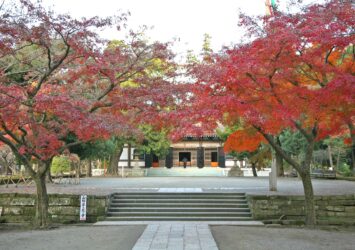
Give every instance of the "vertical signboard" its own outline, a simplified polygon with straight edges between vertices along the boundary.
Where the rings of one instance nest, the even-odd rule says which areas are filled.
[[[80,198],[80,221],[86,221],[86,217],[87,201],[87,195],[81,195]]]

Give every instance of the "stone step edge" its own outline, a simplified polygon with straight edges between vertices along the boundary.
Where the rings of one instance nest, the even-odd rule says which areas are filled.
[[[142,217],[146,216],[151,217],[155,216],[158,217],[164,217],[164,215],[169,216],[180,217],[189,218],[198,216],[207,217],[219,216],[224,217],[234,217],[232,216],[241,217],[246,217],[251,216],[251,212],[234,212],[230,213],[226,212],[166,212],[162,211],[160,212],[107,212],[107,217],[117,217],[115,216],[125,217],[129,216]]]
[[[209,208],[249,208],[248,204],[246,203],[222,203],[224,204],[216,203],[111,203],[110,207],[117,208],[127,208],[131,207],[131,208],[135,207],[140,208],[153,208],[158,205],[160,206],[158,207],[164,207],[181,208],[179,207],[194,208],[202,207]]]
[[[169,224],[207,224],[212,226],[217,225],[226,225],[245,226],[255,226],[264,227],[264,224],[260,221],[251,220],[233,221],[224,220],[218,221],[183,221],[179,220],[173,221],[148,221],[150,220],[144,221],[109,221],[103,220],[105,221],[100,221],[93,224],[95,226],[106,226],[127,225],[139,225],[158,224],[162,224],[160,225]]]
[[[211,202],[202,203],[200,202],[196,203],[192,202],[187,202],[185,203],[179,202],[178,205],[183,205],[206,206],[227,206],[225,205],[234,206],[232,205],[241,206],[248,206],[248,203],[243,201],[237,201],[234,203],[229,203]],[[117,201],[113,202],[111,201],[110,205],[117,205],[124,204],[125,206],[130,205],[158,205],[154,202],[155,203],[147,202],[146,203],[140,202],[141,203],[134,202],[128,203],[130,202],[125,202]],[[169,205],[173,204],[175,205],[177,203],[164,202],[158,203],[160,205],[158,206],[165,205]]]
[[[142,200],[156,199],[156,200],[175,199],[192,199],[190,200],[197,199],[204,199],[223,200],[227,199],[230,200],[232,199],[237,200],[246,200],[246,197],[242,196],[220,196],[216,197],[212,196],[179,196],[168,195],[164,196],[126,196],[124,197],[112,196],[111,199],[120,200],[133,200],[137,199]]]
[[[216,210],[229,211],[246,211],[244,210],[250,211],[250,209],[248,207],[244,208],[223,208],[225,207],[219,208],[212,208],[194,207],[190,208],[182,207],[168,207],[164,208],[158,207],[148,207],[150,208],[144,207],[110,207],[109,210],[111,209],[116,210],[137,210],[143,212],[141,211],[154,210],[179,210],[183,212],[185,210],[191,210],[196,211],[207,210],[212,212]]]
[[[137,217],[131,216],[133,217],[108,217],[104,220],[109,221],[251,221],[254,219],[251,217],[194,217],[188,218],[184,217],[184,218],[169,216],[171,217],[147,217],[149,216],[143,217]]]
[[[229,196],[233,195],[240,196],[245,196],[245,193],[233,192],[208,192],[204,191],[200,192],[158,192],[160,191],[152,192],[140,192],[136,191],[138,192],[115,192],[110,194],[113,195],[214,195],[216,196],[225,195]]]
[[[202,198],[195,198],[197,199],[191,198],[161,198],[163,199],[155,198],[123,198],[112,198],[111,201],[119,202],[120,201],[161,201],[181,201],[179,200],[188,201],[212,201],[216,202],[225,201],[248,201],[244,198],[236,199],[224,199]]]
[[[165,201],[157,200],[137,200],[131,201],[113,200],[115,201],[110,201],[110,205],[127,204],[147,204],[156,205],[161,204],[165,205],[168,204],[177,205],[177,204],[181,205],[183,204],[198,205],[202,206],[203,204],[226,205],[248,205],[248,201],[240,201],[230,200],[218,201],[198,200],[190,200],[192,201],[184,200],[169,200]]]

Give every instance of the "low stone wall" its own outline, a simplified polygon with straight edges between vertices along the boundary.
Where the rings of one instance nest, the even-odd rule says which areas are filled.
[[[277,220],[281,218],[283,220],[304,220],[305,213],[304,212],[304,196],[285,196],[269,195],[271,196],[263,195],[248,195],[247,197],[250,209],[251,209],[254,219],[259,220]],[[321,225],[355,225],[355,194],[351,195],[323,196],[316,196],[315,199],[317,223]]]
[[[147,175],[146,172],[147,171],[146,169],[134,168],[125,168],[123,171],[124,178],[125,177],[145,177]],[[122,176],[122,169],[121,170],[119,167],[117,176]]]
[[[2,193],[0,196],[0,222],[31,222],[35,214],[35,195],[31,194],[15,194],[17,193],[10,194]],[[54,194],[49,194],[49,215],[53,223],[75,223],[79,222],[80,204],[80,195]],[[87,196],[87,218],[86,222],[95,222],[105,217],[108,204],[108,196]]]

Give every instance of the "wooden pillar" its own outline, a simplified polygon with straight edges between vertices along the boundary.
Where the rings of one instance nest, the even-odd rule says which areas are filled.
[[[165,164],[167,168],[169,168],[173,167],[173,149],[174,148],[170,147],[168,153],[166,157],[166,160]]]
[[[225,155],[223,147],[218,147],[218,161],[219,167],[224,168],[225,166]]]
[[[202,147],[198,147],[197,150],[197,167],[202,168],[204,167],[204,148]]]
[[[152,154],[150,153],[146,154],[148,153],[145,153],[145,167],[147,168],[151,168],[152,166]]]

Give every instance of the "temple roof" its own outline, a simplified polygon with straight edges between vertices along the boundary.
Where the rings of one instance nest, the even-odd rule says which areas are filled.
[[[187,135],[183,137],[182,141],[222,141],[219,137],[218,135],[214,134],[209,134],[200,136],[191,135]]]

